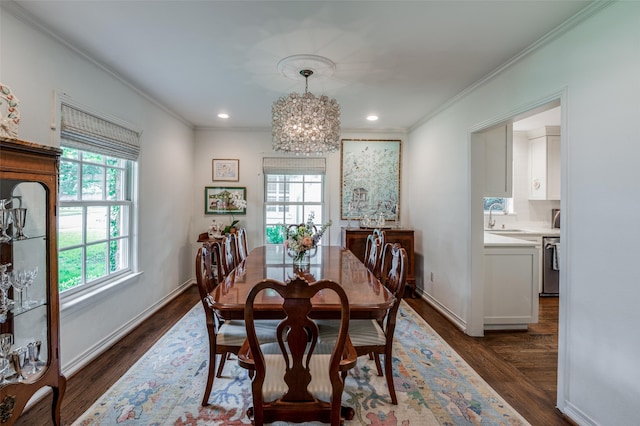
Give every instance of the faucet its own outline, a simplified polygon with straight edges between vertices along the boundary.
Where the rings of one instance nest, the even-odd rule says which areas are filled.
[[[489,217],[487,225],[489,229],[493,229],[495,225],[495,219],[492,220],[492,212],[494,207],[498,206],[502,206],[502,203],[494,203],[490,205],[489,210]]]

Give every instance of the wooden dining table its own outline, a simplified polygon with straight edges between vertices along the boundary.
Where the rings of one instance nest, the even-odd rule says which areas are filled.
[[[352,252],[339,246],[318,246],[312,255],[308,267],[294,267],[293,260],[287,253],[283,245],[267,245],[254,248],[248,255],[216,288],[212,294],[214,301],[213,307],[223,319],[243,319],[246,299],[249,292],[255,284],[266,278],[286,282],[297,274],[312,282],[322,279],[329,279],[340,284],[348,297],[350,309],[350,318],[355,319],[382,318],[395,298],[386,288],[365,266]],[[273,291],[263,291],[258,296],[254,305],[254,315],[256,319],[273,319],[282,317],[282,298]],[[320,292],[312,300],[311,316],[316,319],[332,319],[339,318],[340,304],[336,295],[331,292],[327,294]]]

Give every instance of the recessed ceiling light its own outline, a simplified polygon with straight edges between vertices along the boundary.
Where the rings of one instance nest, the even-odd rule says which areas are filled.
[[[369,121],[374,121],[378,120],[379,117],[375,115],[370,115],[365,118]]]
[[[229,115],[225,113],[222,113],[218,114],[218,117],[224,119],[230,118],[229,117]]]

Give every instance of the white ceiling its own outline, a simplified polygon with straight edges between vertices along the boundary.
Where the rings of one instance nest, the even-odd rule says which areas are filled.
[[[297,54],[323,55],[337,64],[333,77],[309,78],[309,92],[335,97],[341,105],[342,129],[401,130],[409,129],[457,94],[507,61],[588,5],[591,1],[569,0],[539,1],[515,0],[493,1],[232,1],[182,0],[178,1],[18,0],[8,6],[41,25],[197,127],[271,128],[271,103],[292,91],[304,92],[304,81],[291,80],[278,73],[277,64],[282,58]],[[370,113],[381,118],[374,123],[364,120]],[[216,117],[221,111],[231,115],[226,121]]]

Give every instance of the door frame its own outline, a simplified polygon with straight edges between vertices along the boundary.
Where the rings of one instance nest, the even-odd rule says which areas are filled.
[[[469,296],[467,310],[469,314],[465,333],[472,336],[484,336],[484,299],[483,295],[484,281],[484,212],[482,207],[484,174],[484,152],[481,134],[491,127],[548,109],[549,104],[560,101],[561,115],[561,200],[560,204],[564,219],[560,234],[563,242],[560,261],[566,266],[560,270],[560,294],[558,331],[557,407],[562,410],[564,398],[566,393],[564,376],[567,370],[566,366],[567,352],[567,327],[565,314],[570,296],[568,281],[570,266],[567,261],[570,245],[566,236],[568,232],[567,220],[569,204],[568,199],[570,187],[568,183],[568,131],[567,120],[568,88],[566,87],[558,91],[508,112],[472,126],[469,130],[469,181],[470,192],[468,208],[469,216],[469,261],[470,279],[468,291]]]

